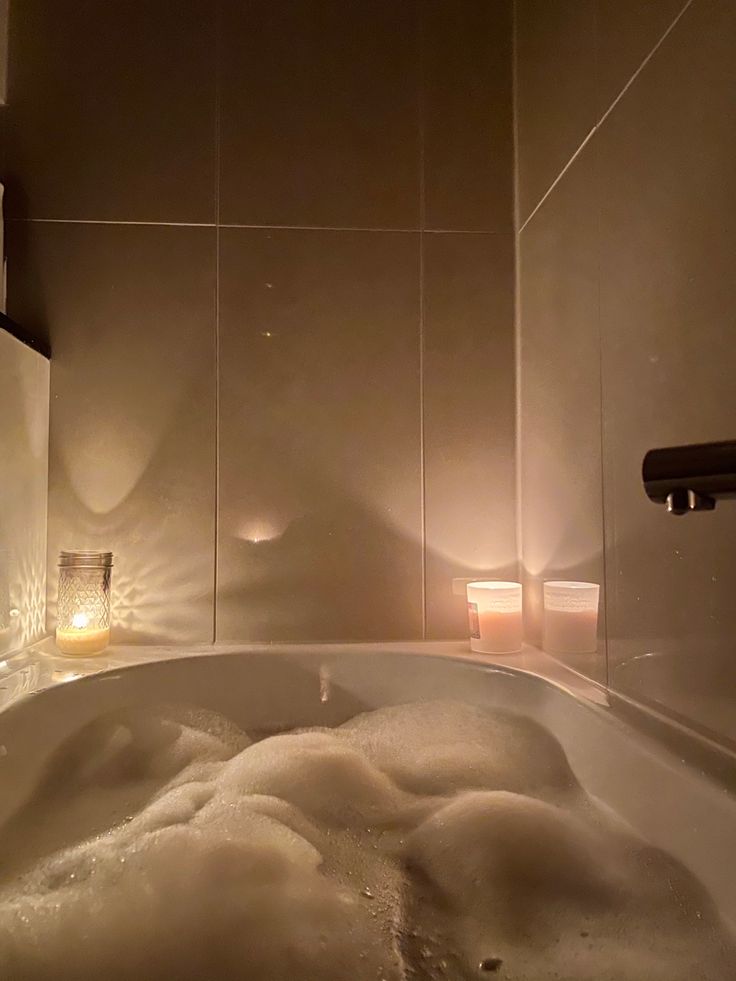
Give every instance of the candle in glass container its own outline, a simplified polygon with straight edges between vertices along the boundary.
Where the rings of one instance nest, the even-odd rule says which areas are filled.
[[[112,554],[108,552],[76,551],[61,551],[59,563],[59,585],[56,642],[60,652],[71,655],[91,655],[99,653],[108,646],[110,639],[110,584],[112,564]]]
[[[471,650],[479,653],[502,654],[518,653],[521,649],[523,636],[522,611],[522,587],[520,583],[500,581],[480,581],[467,584],[467,594]]]
[[[90,627],[88,616],[82,612],[73,615],[71,626],[67,629],[57,628],[56,635],[56,644],[63,653],[81,655],[99,653],[109,645],[110,635],[110,628]]]
[[[546,581],[544,585],[544,650],[550,653],[594,653],[597,648],[597,628],[600,585],[595,583],[564,581]]]

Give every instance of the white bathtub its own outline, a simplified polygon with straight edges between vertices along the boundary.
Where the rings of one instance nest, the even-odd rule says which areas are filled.
[[[503,706],[531,716],[550,730],[563,746],[582,785],[624,817],[650,841],[674,854],[701,879],[713,896],[727,922],[736,927],[736,799],[726,788],[689,766],[655,740],[619,720],[604,706],[596,705],[547,680],[513,667],[483,664],[476,659],[391,651],[384,646],[346,647],[227,651],[192,655],[110,669],[34,693],[44,668],[30,658],[4,687],[14,696],[0,713],[0,823],[32,789],[47,758],[61,740],[102,712],[127,706],[180,701],[212,708],[230,717],[243,728],[269,731],[302,725],[334,725],[365,709],[417,700],[453,698],[484,706]],[[66,680],[62,674],[76,672],[74,660],[56,661],[47,682]]]

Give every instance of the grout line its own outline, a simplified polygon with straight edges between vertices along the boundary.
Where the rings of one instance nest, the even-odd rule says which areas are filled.
[[[425,459],[426,445],[425,420],[425,383],[424,379],[425,367],[425,342],[424,331],[425,311],[424,290],[425,264],[423,235],[419,234],[419,325],[419,432],[420,478],[421,590],[422,625],[422,639],[427,640],[427,549],[426,520],[426,463]]]
[[[426,528],[425,403],[424,371],[425,367],[425,304],[424,300],[425,286],[424,228],[426,216],[425,159],[425,64],[424,57],[425,47],[423,3],[418,0],[416,4],[418,31],[418,97],[419,203],[419,344],[419,439],[420,461],[421,587],[422,638],[426,641],[428,616],[427,603],[427,543]]]
[[[252,224],[222,223],[221,227],[226,228],[264,230],[328,231],[343,232],[415,234],[417,233],[436,234],[496,235],[512,234],[510,231],[467,229],[434,229],[418,227],[403,228],[395,227],[332,226],[304,225]]]
[[[691,5],[694,0],[686,0],[685,4],[641,63],[626,83],[608,108],[600,117],[559,173],[542,197],[520,227],[518,232],[521,233],[541,207],[599,128],[611,113],[669,35]]]
[[[96,225],[152,226],[175,227],[193,227],[214,228],[216,223],[198,222],[178,222],[156,221],[79,219],[41,218],[7,218],[7,222],[46,223]]]
[[[598,126],[594,125],[574,153],[567,162],[529,215],[521,225],[518,230],[520,234],[540,209],[575,161],[596,132]]]
[[[520,258],[518,154],[517,59],[516,43],[517,33],[517,0],[513,0],[512,11],[512,102],[513,124],[512,128],[513,160],[514,253],[514,359],[515,381],[515,490],[516,494],[515,509],[515,526],[518,581],[522,581],[523,560],[522,547],[523,540],[522,505],[522,364],[521,351],[522,341],[521,318],[521,281]]]
[[[388,228],[353,226],[330,226],[306,225],[233,223],[222,223],[221,227],[226,228],[262,230],[326,231],[345,232],[376,232],[415,233],[421,230],[417,228]]]
[[[688,0],[655,45],[639,66],[603,115],[599,119],[597,124],[598,128],[606,119],[621,100],[636,79],[643,70],[666,39],[691,5],[694,0]]]
[[[212,645],[217,642],[217,621],[219,578],[220,486],[220,142],[221,111],[220,98],[220,49],[221,27],[221,3],[217,1],[215,17],[215,124],[214,128],[215,146],[214,202],[215,208],[215,286],[214,309],[214,356],[215,378],[214,406],[215,414],[214,467],[214,511],[213,530],[214,534],[213,565]]]
[[[607,539],[605,461],[604,410],[605,406],[604,375],[603,334],[601,323],[601,214],[600,194],[596,193],[597,204],[595,216],[596,222],[596,300],[597,304],[596,319],[598,328],[599,410],[600,415],[599,432],[599,445],[601,472],[600,479],[601,532],[602,538],[601,556],[602,560],[603,622],[604,627],[603,640],[605,667],[605,680],[606,690],[610,690],[610,674],[608,638],[609,630],[609,581],[607,555]]]
[[[459,229],[425,228],[421,230],[426,234],[453,234],[476,235],[508,235],[513,234],[513,228],[506,230]]]
[[[22,223],[45,223],[95,225],[107,225],[200,228],[218,228],[268,230],[323,231],[371,233],[426,234],[450,235],[454,234],[488,236],[513,234],[513,230],[506,231],[500,230],[423,228],[373,227],[348,226],[284,225],[223,223],[218,221],[210,223],[147,221],[99,220],[91,219],[25,218],[7,218],[7,222]]]
[[[602,639],[604,666],[605,691],[609,691],[608,631],[609,627],[608,608],[607,554],[605,496],[606,492],[604,475],[605,471],[604,442],[604,398],[603,385],[604,373],[603,336],[601,324],[601,261],[602,217],[599,158],[598,145],[593,145],[594,184],[595,190],[594,198],[595,202],[594,215],[595,241],[596,291],[596,315],[595,320],[597,328],[599,381],[598,386],[599,429],[598,433],[600,466],[599,487],[599,496],[601,511],[601,564],[602,582],[600,586],[603,596],[602,609],[603,632]],[[600,34],[599,17],[595,18],[595,45],[598,50]],[[598,93],[600,83],[598,59],[596,59],[595,89]]]

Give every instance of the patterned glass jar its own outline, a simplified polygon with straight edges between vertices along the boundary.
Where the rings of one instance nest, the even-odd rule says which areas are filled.
[[[110,593],[112,562],[112,552],[78,551],[61,551],[59,559],[59,577],[56,643],[61,653],[77,655],[93,655],[101,652],[108,646],[110,638]]]

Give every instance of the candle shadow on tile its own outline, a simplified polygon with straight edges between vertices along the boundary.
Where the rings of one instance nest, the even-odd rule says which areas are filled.
[[[299,477],[299,501],[294,518],[283,512],[265,521],[244,517],[236,523],[239,528],[277,527],[280,531],[274,537],[248,540],[233,533],[221,538],[217,620],[219,641],[304,641],[377,640],[421,637],[421,543],[385,521],[367,505],[319,474]]]

